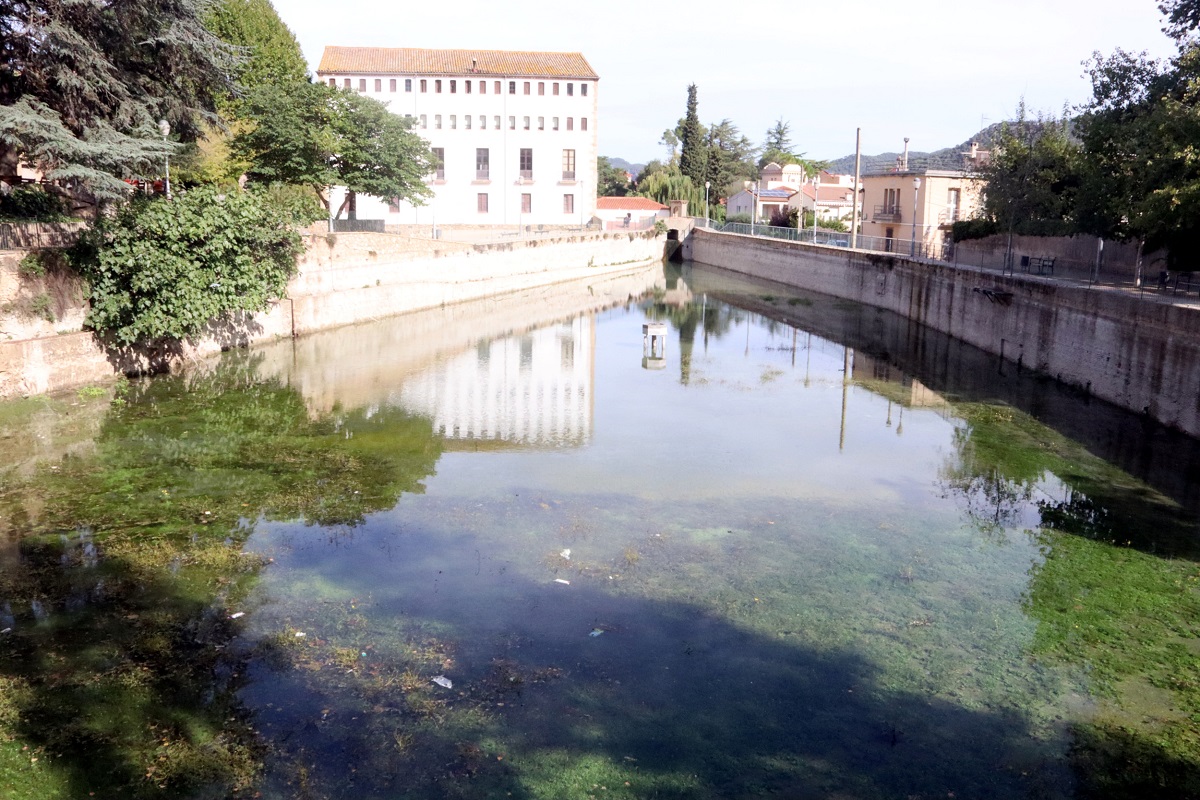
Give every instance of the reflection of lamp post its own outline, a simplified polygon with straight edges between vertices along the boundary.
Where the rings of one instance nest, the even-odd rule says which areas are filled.
[[[171,199],[169,167],[169,153],[164,153],[165,163],[165,174],[164,187],[166,198]],[[165,119],[161,119],[158,123],[158,127],[163,137],[165,144],[171,128],[169,123]]]
[[[910,257],[915,257],[915,237],[917,226],[917,203],[918,193],[921,183],[920,177],[913,177],[914,199],[914,203],[910,252]]]
[[[709,210],[709,191],[711,183],[710,181],[705,181],[706,196],[706,227],[708,226]]]

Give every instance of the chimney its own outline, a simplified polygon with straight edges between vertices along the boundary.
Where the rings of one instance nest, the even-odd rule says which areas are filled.
[[[478,71],[477,68],[477,58],[472,57],[472,67],[471,69],[472,73],[476,73]]]
[[[909,137],[904,137],[904,149],[902,157],[901,170],[903,171],[907,171],[909,167]]]

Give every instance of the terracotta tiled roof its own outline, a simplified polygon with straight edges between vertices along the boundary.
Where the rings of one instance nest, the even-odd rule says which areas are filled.
[[[445,50],[404,48],[356,47],[326,46],[317,74],[339,73],[427,75],[464,75],[473,74],[502,76],[595,79],[599,78],[581,53],[528,52],[483,50]]]
[[[667,209],[667,207],[649,198],[628,196],[630,197],[597,197],[597,210],[623,210],[627,211],[638,210],[650,210],[654,211]]]

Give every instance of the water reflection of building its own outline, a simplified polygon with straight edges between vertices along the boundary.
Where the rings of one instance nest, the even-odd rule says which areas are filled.
[[[399,393],[402,404],[411,411],[432,417],[435,431],[451,440],[488,440],[517,444],[551,446],[576,446],[590,440],[592,423],[595,338],[595,318],[588,316],[515,335],[481,342],[472,350],[450,357],[405,381]]]

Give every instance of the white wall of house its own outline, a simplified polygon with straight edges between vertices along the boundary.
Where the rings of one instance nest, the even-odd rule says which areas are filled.
[[[552,225],[578,225],[587,223],[595,213],[598,143],[598,80],[487,74],[367,74],[318,71],[319,79],[385,102],[393,113],[414,117],[413,130],[444,153],[442,174],[429,180],[433,195],[423,207],[409,204],[389,205],[386,199],[358,196],[356,213],[359,219],[382,219],[389,224]],[[478,150],[487,150],[487,174],[477,171]],[[522,172],[522,150],[531,156],[530,169]]]

